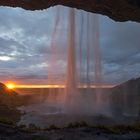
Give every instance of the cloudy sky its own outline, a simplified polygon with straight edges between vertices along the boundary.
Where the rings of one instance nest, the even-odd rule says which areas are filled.
[[[58,60],[55,64],[55,68],[49,67],[53,65],[50,60],[51,51],[50,45],[52,42],[52,35],[55,28],[56,13],[58,12],[56,8],[51,8],[47,10],[39,11],[26,11],[20,8],[16,8],[0,7],[0,81],[2,82],[13,81],[19,84],[34,83],[47,83],[48,72],[55,69],[57,74],[61,77],[64,73],[66,64],[65,65],[66,49],[64,46],[59,49],[56,49],[54,53],[58,52],[57,53]],[[102,79],[104,83],[112,84],[117,84],[132,78],[139,77],[140,75],[140,24],[133,22],[123,22],[125,23],[116,22],[104,16],[99,16],[100,28],[100,44],[102,68]],[[61,34],[56,38],[60,40],[60,43],[64,44],[65,36],[65,31],[67,31],[67,27],[65,26],[67,22],[63,17],[66,17],[67,11],[64,7],[63,11],[60,12],[61,18],[60,22],[65,22],[59,25],[59,30],[63,30],[63,37]]]

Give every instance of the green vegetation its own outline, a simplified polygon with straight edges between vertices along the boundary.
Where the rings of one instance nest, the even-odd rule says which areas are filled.
[[[60,129],[60,128],[54,125],[50,125],[48,128],[48,130],[53,130]],[[46,130],[47,130],[47,129],[46,128]]]
[[[29,124],[29,127],[28,125],[27,130],[33,132],[34,131],[38,131],[42,129],[34,124]]]
[[[69,123],[66,127],[60,128],[54,125],[52,125],[49,127],[43,130],[49,131],[48,130],[64,129],[67,128],[65,129],[74,128],[78,128],[83,127],[92,128],[103,129],[107,131],[109,133],[120,134],[125,133],[130,131],[135,132],[133,131],[140,132],[140,121],[136,121],[136,122],[130,125],[126,125],[122,124],[118,125],[108,125],[110,126],[104,125],[97,125],[93,126],[92,124],[92,126],[83,121],[79,122]]]
[[[17,126],[22,129],[26,129],[28,127],[24,124],[20,124],[22,125]]]
[[[19,120],[21,115],[22,115],[21,112],[16,109],[16,107],[6,105],[0,104],[0,118],[5,118],[1,120],[10,120],[14,123],[15,123]]]
[[[19,128],[20,129],[25,130],[25,131],[30,133],[38,131],[49,131],[53,130],[68,129],[72,129],[70,128],[74,129],[83,127],[87,128],[96,129],[101,129],[106,131],[106,133],[117,134],[122,134],[130,132],[140,132],[140,121],[136,121],[136,122],[130,125],[126,125],[122,124],[118,125],[109,125],[111,126],[103,125],[98,125],[92,126],[83,121],[79,122],[70,123],[66,126],[62,128],[60,127],[58,127],[54,125],[50,125],[49,127],[45,128],[41,128],[37,126],[34,124],[30,124],[27,126],[23,124],[19,126],[16,126],[16,125],[12,120],[3,118],[0,118],[0,123],[2,123],[14,126]]]
[[[16,127],[29,133],[30,133],[38,131],[44,131],[44,130],[34,124],[29,124],[28,126],[24,124],[22,124]]]
[[[0,117],[0,123],[10,125],[15,125],[15,123],[13,122],[14,121],[8,118],[6,118]]]
[[[79,122],[70,123],[65,127],[68,128],[75,128],[84,127],[88,127],[89,125],[84,121]]]
[[[105,125],[92,126],[92,127],[102,129],[104,129],[111,133],[118,134],[126,133],[127,132],[131,132],[129,131],[134,132],[135,131],[136,132],[140,132],[140,121],[136,121],[136,122],[130,125],[126,125],[122,124],[118,125],[105,126]]]

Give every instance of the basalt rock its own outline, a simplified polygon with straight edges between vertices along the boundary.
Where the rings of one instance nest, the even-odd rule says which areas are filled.
[[[140,0],[0,0],[0,5],[3,6],[17,7],[21,7],[27,10],[40,10],[48,8],[52,6],[58,5],[62,5],[76,8],[95,13],[100,13],[98,14],[106,15],[113,19],[117,21],[126,21],[130,20],[133,21],[140,22]]]

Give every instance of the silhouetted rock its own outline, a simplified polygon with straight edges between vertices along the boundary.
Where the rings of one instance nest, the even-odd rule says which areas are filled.
[[[112,93],[114,93],[119,95],[122,94],[120,95],[125,94],[126,94],[130,96],[133,95],[134,96],[135,94],[138,98],[140,95],[140,78],[135,78],[137,79],[132,79],[125,82],[117,86],[112,89]]]
[[[3,123],[8,123],[15,122],[20,119],[21,114],[20,111],[17,110],[17,106],[19,105],[19,97],[17,93],[11,89],[9,89],[2,83],[0,83],[0,122]]]
[[[14,90],[6,88],[8,87],[2,83],[0,83],[0,95],[3,95],[1,94],[6,95],[14,95],[14,96],[18,95]]]
[[[135,78],[137,79],[132,79],[121,84],[117,86],[112,89],[111,90],[111,97],[110,95],[111,99],[110,100],[112,108],[112,113],[113,111],[114,115],[118,116],[122,116],[124,114],[130,115],[134,115],[134,116],[139,114],[140,106],[140,78]]]
[[[42,1],[38,0],[0,0],[0,5],[2,6],[21,7],[25,9],[32,10],[40,10],[48,8],[52,6],[59,5],[63,5],[76,8],[95,13],[99,13],[105,15],[106,15],[117,21],[126,21],[130,20],[140,22],[140,1],[138,0],[40,0]]]

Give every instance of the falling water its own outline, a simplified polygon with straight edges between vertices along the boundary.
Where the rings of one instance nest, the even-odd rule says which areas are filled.
[[[70,19],[69,25],[68,40],[68,52],[67,67],[67,81],[66,86],[67,84],[67,90],[70,90],[71,95],[73,93],[71,93],[74,89],[75,91],[76,85],[76,73],[75,64],[76,66],[75,61],[75,20],[74,9],[70,9],[69,17]]]
[[[51,38],[50,52],[51,56],[50,57],[50,61],[49,61],[51,65],[50,66],[48,72],[48,81],[53,84],[55,79],[54,75],[55,75],[54,69],[55,67],[57,52],[57,48],[59,47],[56,47],[56,39],[59,33],[58,34],[58,30],[60,19],[60,9],[59,6],[56,10],[56,17],[54,25],[54,27]]]
[[[62,15],[63,7],[60,11],[60,7],[56,10],[56,14],[55,21],[52,35],[51,46],[51,52],[50,67],[48,75],[48,79],[53,85],[57,80],[55,76],[56,72],[55,70],[57,69],[56,64],[59,59],[57,56],[59,53],[59,49],[63,48],[67,48],[65,63],[66,63],[65,74],[65,80],[61,81],[66,86],[65,90],[61,90],[61,94],[65,95],[64,101],[64,109],[65,113],[94,113],[101,108],[100,107],[102,101],[101,98],[101,91],[99,88],[93,90],[92,86],[95,85],[100,86],[101,82],[101,64],[99,44],[99,29],[98,16],[90,13],[76,10],[77,9],[68,8],[66,13],[62,17],[61,13]],[[60,29],[60,26],[66,26],[67,31]],[[50,90],[50,96],[54,91],[55,90]],[[64,19],[68,21],[64,24]]]
[[[68,35],[68,39],[67,46],[68,44],[67,59],[67,66],[66,73],[67,77],[66,82],[66,101],[65,99],[66,111],[68,113],[79,113],[80,111],[79,109],[81,108],[80,99],[80,97],[78,89],[77,77],[78,73],[76,69],[76,48],[75,41],[76,37],[75,28],[75,9],[72,9],[72,7],[69,11],[69,20]]]
[[[101,109],[102,107],[102,100],[101,95],[102,89],[100,88],[101,82],[101,58],[100,51],[99,36],[99,22],[98,15],[93,15],[95,16],[92,16],[91,26],[93,27],[90,27],[94,30],[92,31],[93,37],[93,43],[90,45],[94,45],[93,48],[93,52],[94,68],[94,76],[95,74],[94,81],[96,82],[94,82],[97,87],[95,90],[96,94],[96,107],[97,105],[98,109]]]
[[[81,19],[77,18],[77,11],[73,9],[69,9],[68,39],[68,43],[67,41],[68,47],[67,68],[66,73],[67,77],[66,82],[66,109],[69,112],[73,111],[73,113],[87,113],[87,109],[89,112],[94,111],[98,109],[99,110],[101,102],[101,89],[97,88],[95,91],[96,97],[92,97],[92,98],[96,98],[96,101],[95,99],[91,100],[92,99],[87,98],[91,88],[94,83],[96,86],[100,86],[101,82],[101,62],[100,58],[99,39],[99,28],[98,17],[93,14],[80,12],[79,14],[81,15]],[[82,89],[84,85],[86,88],[87,97],[82,95],[80,88],[81,87]],[[81,27],[76,26],[76,22],[80,22],[81,26]],[[79,40],[77,42],[77,36],[79,36]],[[82,81],[82,79],[84,79],[87,81]],[[82,75],[84,71],[85,75]],[[80,21],[76,21],[77,19]],[[84,20],[86,21],[84,24]],[[79,57],[75,56],[78,55]],[[77,31],[78,35],[76,33]]]
[[[50,57],[49,61],[50,65],[48,69],[48,84],[54,84],[56,79],[55,75],[56,75],[54,70],[56,66],[57,54],[57,48],[59,47],[56,47],[57,41],[57,37],[59,33],[58,31],[59,31],[58,29],[60,21],[60,9],[59,6],[56,10],[55,20],[54,24],[54,28],[52,32],[51,38],[50,51]],[[52,88],[50,88],[48,92],[48,97],[51,101],[51,99],[54,95],[54,89]]]

